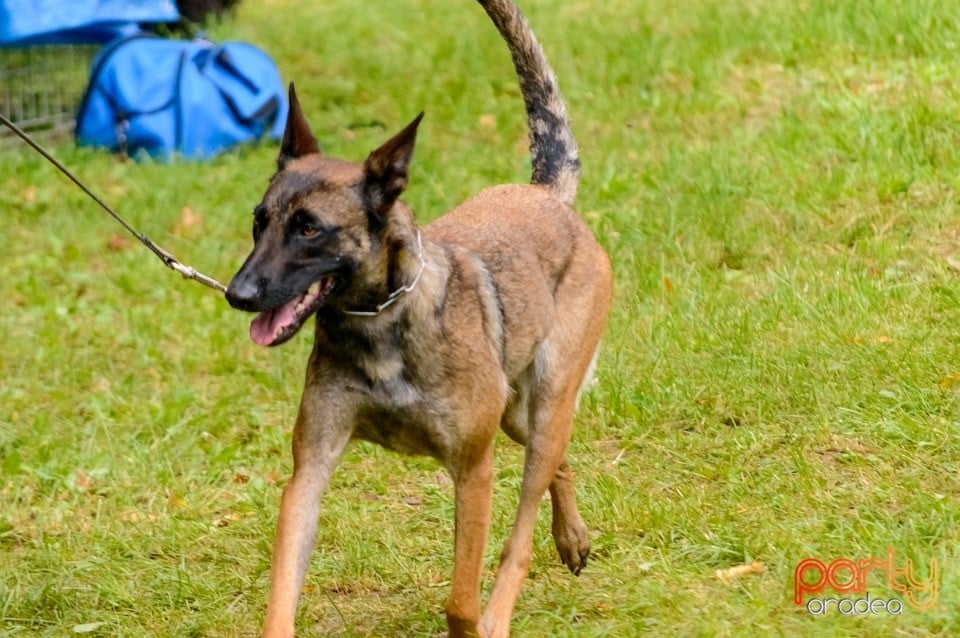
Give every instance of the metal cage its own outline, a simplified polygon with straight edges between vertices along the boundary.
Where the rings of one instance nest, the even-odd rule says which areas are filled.
[[[64,134],[72,132],[78,107],[87,84],[91,60],[99,49],[99,45],[72,44],[68,45],[45,45],[20,48],[0,48],[0,111],[20,127],[35,133]],[[9,131],[0,126],[0,141],[9,136]]]

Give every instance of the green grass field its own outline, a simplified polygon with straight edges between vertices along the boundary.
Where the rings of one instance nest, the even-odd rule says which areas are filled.
[[[542,508],[532,569],[512,621],[515,636],[960,636],[960,112],[960,4],[933,1],[526,1],[522,3],[557,72],[582,146],[583,180],[578,206],[613,258],[617,293],[594,388],[583,402],[571,447],[581,509],[594,538],[590,564],[577,579],[559,563],[549,532],[549,507]],[[0,634],[7,636],[254,636],[263,617],[272,538],[282,485],[291,471],[290,434],[312,337],[308,329],[279,350],[258,349],[247,337],[248,316],[233,311],[216,294],[167,271],[43,160],[19,145],[0,149],[0,577]],[[425,109],[407,199],[427,222],[488,184],[528,179],[523,108],[505,47],[475,2],[249,0],[211,35],[255,42],[270,52],[297,89],[325,152],[358,160]],[[301,636],[436,636],[445,629],[442,611],[452,563],[452,488],[437,463],[360,444],[351,449],[327,493],[298,623]],[[249,251],[251,214],[273,168],[277,147],[248,148],[205,164],[136,164],[62,143],[55,153],[138,227],[189,264],[226,282]],[[931,560],[938,563],[939,602],[931,611],[815,617],[793,602],[793,570],[802,559],[882,558],[889,547],[928,577]],[[484,591],[512,520],[521,473],[521,451],[504,439],[498,449],[494,517]],[[723,579],[714,572],[757,560],[764,571]],[[877,573],[868,580],[874,599],[897,595]]]

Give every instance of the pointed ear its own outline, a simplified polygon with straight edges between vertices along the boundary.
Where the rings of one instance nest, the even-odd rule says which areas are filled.
[[[418,126],[424,115],[422,111],[408,126],[369,155],[365,162],[362,188],[364,197],[370,211],[382,219],[407,185],[408,170],[414,149]]]
[[[290,160],[310,154],[319,152],[318,144],[310,129],[296,95],[293,81],[289,85],[289,106],[285,130],[282,140],[280,154],[277,161],[278,170],[282,170]]]

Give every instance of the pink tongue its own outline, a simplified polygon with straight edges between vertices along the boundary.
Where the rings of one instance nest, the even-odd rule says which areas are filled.
[[[295,319],[294,308],[301,298],[297,297],[281,307],[261,313],[254,318],[250,325],[250,338],[257,344],[263,346],[272,346],[284,328],[294,323]]]

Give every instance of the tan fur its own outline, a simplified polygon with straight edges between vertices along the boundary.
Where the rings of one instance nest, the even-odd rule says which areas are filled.
[[[496,186],[483,191],[418,232],[412,212],[396,198],[405,187],[418,119],[368,157],[363,166],[321,156],[291,87],[291,111],[277,172],[257,210],[255,248],[230,286],[227,297],[235,307],[269,313],[303,294],[311,280],[338,282],[316,311],[315,340],[293,436],[294,475],[283,493],[271,571],[271,588],[263,636],[293,636],[296,606],[313,546],[321,497],[349,441],[367,439],[400,452],[429,455],[441,462],[453,478],[455,503],[454,566],[446,612],[450,636],[507,637],[514,604],[530,564],[533,532],[539,504],[547,489],[551,493],[552,531],[562,561],[576,574],[585,565],[589,551],[588,531],[577,509],[567,451],[578,396],[591,371],[611,301],[612,276],[608,258],[571,206],[579,166],[565,116],[546,116],[567,143],[560,159],[541,152],[543,183]],[[500,567],[486,609],[480,606],[480,579],[490,520],[494,434],[499,426],[525,449],[524,471],[516,520],[501,553]],[[505,12],[504,31],[508,41],[523,40],[539,51],[524,22],[511,13],[512,2],[481,2],[492,16]],[[552,77],[540,51],[525,71],[522,46],[517,71]],[[400,288],[396,302],[372,316],[357,315],[357,308],[373,307]]]

